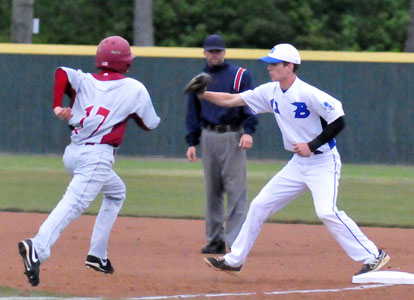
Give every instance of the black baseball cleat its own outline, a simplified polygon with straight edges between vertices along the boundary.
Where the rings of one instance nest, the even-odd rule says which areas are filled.
[[[380,269],[388,263],[390,259],[390,256],[384,251],[380,249],[379,250],[379,254],[377,258],[372,262],[370,263],[364,264],[361,270],[357,273],[354,275],[359,275],[365,273],[376,271]]]
[[[201,249],[201,253],[206,254],[225,254],[226,252],[225,242],[223,241],[215,243],[211,243],[207,245]]]
[[[242,266],[236,267],[232,267],[226,263],[224,257],[206,257],[208,258],[204,258],[205,263],[212,268],[218,271],[223,271],[229,274],[234,276],[238,276],[241,270]]]
[[[102,272],[108,274],[113,274],[114,272],[114,268],[113,268],[109,259],[103,260],[95,256],[89,255],[88,255],[86,259],[85,264],[87,268],[91,268],[95,270],[96,271]]]
[[[32,286],[36,286],[39,284],[40,262],[38,258],[37,254],[30,239],[18,242],[18,247],[19,253],[22,257],[24,263],[25,269],[24,273],[27,277],[29,282]]]

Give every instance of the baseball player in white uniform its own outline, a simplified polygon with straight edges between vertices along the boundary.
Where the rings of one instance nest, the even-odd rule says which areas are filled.
[[[341,166],[340,156],[336,148],[334,138],[344,127],[344,112],[340,101],[320,90],[302,81],[295,73],[301,62],[300,55],[296,48],[289,44],[277,44],[263,60],[268,63],[268,70],[272,81],[239,94],[218,93],[201,91],[200,97],[222,106],[237,106],[248,105],[254,113],[273,113],[281,131],[285,149],[294,153],[288,164],[268,182],[251,203],[246,219],[239,234],[231,248],[231,252],[222,257],[209,257],[204,260],[210,267],[234,275],[238,274],[260,231],[262,225],[270,215],[280,210],[308,189],[312,192],[316,214],[349,256],[356,261],[363,261],[363,267],[357,274],[378,270],[388,262],[390,257],[363,234],[355,222],[342,211],[338,210],[336,204]]]
[[[120,36],[111,36],[101,41],[98,47],[95,62],[100,72],[93,74],[64,67],[58,68],[55,75],[54,96],[53,108],[57,117],[63,120],[68,120],[72,129],[71,142],[66,148],[63,157],[64,165],[73,177],[63,197],[41,226],[36,236],[18,243],[19,252],[23,259],[29,283],[35,286],[39,284],[39,267],[50,255],[51,248],[67,225],[80,216],[100,192],[103,194],[103,201],[95,222],[91,239],[89,252],[86,259],[85,266],[111,275],[115,271],[107,255],[108,242],[111,230],[126,197],[125,184],[112,169],[115,158],[115,151],[121,144],[128,119],[132,118],[145,130],[155,129],[160,121],[153,107],[149,93],[142,83],[134,79],[122,75],[127,72],[134,58],[128,42]],[[64,93],[68,94],[72,100],[70,107],[61,107]]]

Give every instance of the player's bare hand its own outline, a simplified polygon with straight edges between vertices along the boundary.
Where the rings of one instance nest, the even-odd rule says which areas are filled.
[[[67,107],[65,108],[59,107],[55,107],[54,110],[55,115],[60,119],[63,120],[69,120],[73,116],[71,108]]]
[[[307,143],[294,143],[294,149],[295,153],[299,155],[300,156],[306,157],[310,156],[311,152]]]
[[[251,135],[247,134],[243,134],[240,140],[239,145],[243,150],[250,149],[252,147],[253,143],[253,139]]]
[[[187,151],[187,157],[190,162],[194,162],[197,161],[196,152],[196,147],[192,146],[190,146]]]

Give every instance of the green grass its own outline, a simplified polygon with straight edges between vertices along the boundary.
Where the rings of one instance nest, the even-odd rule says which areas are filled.
[[[120,215],[154,217],[191,218],[203,219],[205,206],[203,174],[201,162],[191,163],[184,160],[117,157],[114,169],[124,181],[127,187],[127,199]],[[345,211],[360,225],[396,227],[414,227],[412,196],[414,192],[414,166],[357,165],[345,164],[342,168],[342,173],[338,201],[338,208]],[[50,212],[64,194],[70,179],[64,168],[60,156],[17,155],[0,154],[0,210],[17,211]],[[318,223],[310,193],[306,193],[269,219],[274,222]],[[249,200],[253,199],[263,186],[286,163],[274,161],[248,161],[248,188]],[[101,197],[99,196],[85,213],[94,214],[99,210]]]
[[[10,287],[0,286],[0,297],[8,297],[9,299],[13,297],[19,298],[22,297],[39,297],[53,299],[64,299],[64,297],[70,297],[70,295],[62,295],[46,291],[39,291],[27,289],[21,289],[21,290],[9,288]]]

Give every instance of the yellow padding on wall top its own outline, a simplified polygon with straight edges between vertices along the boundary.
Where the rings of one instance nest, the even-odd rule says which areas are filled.
[[[328,61],[361,62],[407,63],[414,63],[414,53],[380,52],[357,52],[335,51],[319,51],[299,50],[303,61]],[[75,45],[27,44],[0,43],[0,54],[20,54],[43,55],[63,55],[86,56],[95,56],[97,46]],[[204,58],[202,48],[174,47],[135,47],[131,47],[133,54],[139,57],[191,58]],[[228,48],[226,58],[233,59],[256,59],[267,55],[269,49],[244,49]]]

